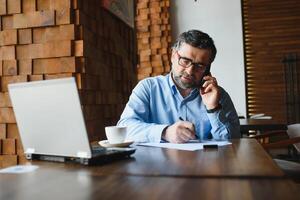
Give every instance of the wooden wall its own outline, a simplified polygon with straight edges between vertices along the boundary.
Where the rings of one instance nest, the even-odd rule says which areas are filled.
[[[0,168],[20,163],[24,160],[23,151],[15,118],[9,97],[7,87],[9,83],[43,80],[66,77],[75,77],[78,85],[82,105],[90,140],[105,139],[104,126],[113,125],[117,122],[132,89],[136,82],[135,58],[136,53],[135,32],[123,22],[101,7],[101,0],[0,0],[0,88]]]
[[[243,18],[245,42],[246,76],[247,98],[247,111],[249,115],[260,113],[264,113],[271,116],[276,120],[281,121],[286,121],[286,101],[285,80],[284,65],[282,61],[287,54],[292,53],[300,53],[300,4],[298,0],[288,0],[284,1],[276,0],[243,0]]]
[[[171,34],[170,15],[169,10],[170,4],[170,0],[137,0],[136,13],[137,45],[138,43],[138,63],[137,67],[138,71],[138,79],[140,80],[146,77],[159,75],[168,73],[170,70],[170,60],[169,62],[170,50]]]

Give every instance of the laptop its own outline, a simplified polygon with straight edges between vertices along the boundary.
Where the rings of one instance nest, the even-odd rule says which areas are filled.
[[[79,97],[75,79],[73,78],[68,78],[9,84],[8,86],[9,92],[25,154],[27,159],[36,159],[61,162],[70,161],[74,161],[86,165],[101,163],[121,158],[128,157],[135,152],[135,148],[105,148],[98,145],[93,147],[89,141]]]

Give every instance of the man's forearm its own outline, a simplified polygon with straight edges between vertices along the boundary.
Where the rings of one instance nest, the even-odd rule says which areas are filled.
[[[169,125],[165,124],[162,124],[146,123],[136,119],[130,119],[126,118],[128,119],[121,119],[118,123],[118,125],[126,126],[127,128],[127,139],[133,140],[136,142],[160,142],[162,138],[162,134],[164,129]]]

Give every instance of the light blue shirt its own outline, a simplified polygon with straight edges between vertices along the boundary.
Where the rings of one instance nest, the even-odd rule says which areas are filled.
[[[240,137],[240,128],[238,116],[231,100],[228,94],[224,89],[220,87],[221,95],[220,103],[223,108],[213,113],[207,113],[205,106],[199,93],[198,89],[194,89],[187,97],[183,98],[178,90],[171,77],[171,73],[167,75],[147,78],[139,82],[134,89],[124,110],[118,123],[118,125],[127,126],[127,138],[135,141],[136,142],[160,142],[163,129],[173,124],[179,120],[179,117],[194,124],[197,136],[201,139],[207,139],[226,140],[230,138],[236,138]]]

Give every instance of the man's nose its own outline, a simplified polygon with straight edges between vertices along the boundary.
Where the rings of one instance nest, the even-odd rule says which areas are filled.
[[[186,69],[185,71],[190,75],[193,74],[194,69],[194,65],[192,64],[190,64]]]

